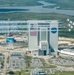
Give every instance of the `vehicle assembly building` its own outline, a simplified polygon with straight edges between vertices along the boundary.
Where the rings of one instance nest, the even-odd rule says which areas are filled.
[[[47,56],[45,55],[50,55],[57,56],[58,44],[58,21],[56,20],[30,20],[24,21],[26,20],[20,21],[11,21],[7,20],[9,21],[0,21],[0,33],[9,33],[7,32],[11,33],[20,32],[18,33],[23,32],[27,32],[28,34],[28,51],[29,51],[33,54]],[[6,41],[7,43],[11,42],[15,42],[18,40],[13,39],[15,38],[9,37],[5,39],[7,40]]]
[[[33,52],[37,52],[39,56],[40,55],[45,55],[43,56],[48,55],[50,55],[48,54],[55,56],[57,56],[58,44],[58,21],[54,20],[43,20],[39,21],[29,21],[29,49],[33,54]]]

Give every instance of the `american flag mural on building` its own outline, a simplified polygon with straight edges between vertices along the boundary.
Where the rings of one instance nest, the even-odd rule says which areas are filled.
[[[37,36],[37,27],[33,24],[31,24],[30,27],[30,36]]]

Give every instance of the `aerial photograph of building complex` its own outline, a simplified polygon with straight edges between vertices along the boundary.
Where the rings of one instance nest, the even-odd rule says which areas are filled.
[[[0,0],[0,75],[74,75],[74,0]]]

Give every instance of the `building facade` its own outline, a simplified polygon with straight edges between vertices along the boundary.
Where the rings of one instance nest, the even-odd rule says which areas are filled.
[[[32,53],[35,52],[39,53],[37,54],[40,55],[47,55],[51,54],[52,55],[57,56],[58,44],[58,21],[54,20],[39,20],[37,21],[33,20],[35,21],[31,21],[27,22],[29,23],[29,51],[30,49]]]
[[[12,52],[10,53],[9,64],[9,68],[12,69],[24,69],[25,65],[24,56],[23,52]]]
[[[28,32],[28,37],[29,35],[28,40],[28,50],[32,52],[30,53],[38,53],[38,55],[50,55],[48,54],[52,55],[57,56],[58,44],[58,21],[56,20],[26,20],[28,21],[22,20],[24,21],[0,21],[0,30],[1,32],[0,33],[9,33],[20,32],[18,33],[23,32]],[[7,42],[11,42],[11,40],[7,40]]]

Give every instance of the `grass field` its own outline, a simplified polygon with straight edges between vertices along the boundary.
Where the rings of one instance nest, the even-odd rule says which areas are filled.
[[[74,75],[74,71],[70,72],[58,72],[55,74],[50,74],[53,75]]]
[[[14,75],[31,75],[28,73],[23,72],[25,71],[19,71],[21,72],[18,71],[14,73],[16,74]]]
[[[49,14],[45,13],[44,14],[42,13],[26,13],[20,12],[22,13],[0,13],[0,20],[9,20],[7,19],[14,20],[51,20],[49,19],[54,20],[60,20],[65,22],[67,18],[72,19],[70,20],[74,21],[74,16],[70,16],[61,14],[51,13],[47,13]]]
[[[74,71],[70,71],[72,72],[58,72],[54,74],[45,74],[48,75],[74,75]],[[23,72],[25,71],[18,72],[19,71],[15,72],[15,75],[31,75],[28,73]]]
[[[62,26],[67,26],[66,18],[67,19],[68,18],[73,21],[74,21],[74,16],[70,16],[61,14],[57,14],[53,13],[47,14],[33,13],[3,13],[5,14],[1,13],[0,14],[0,20],[6,20],[10,19],[11,20],[57,20],[61,22],[63,22]],[[74,32],[73,34],[74,30],[74,27],[71,32],[67,32],[67,29],[65,32],[64,29],[60,32],[59,31],[59,36],[72,37],[74,37]]]

